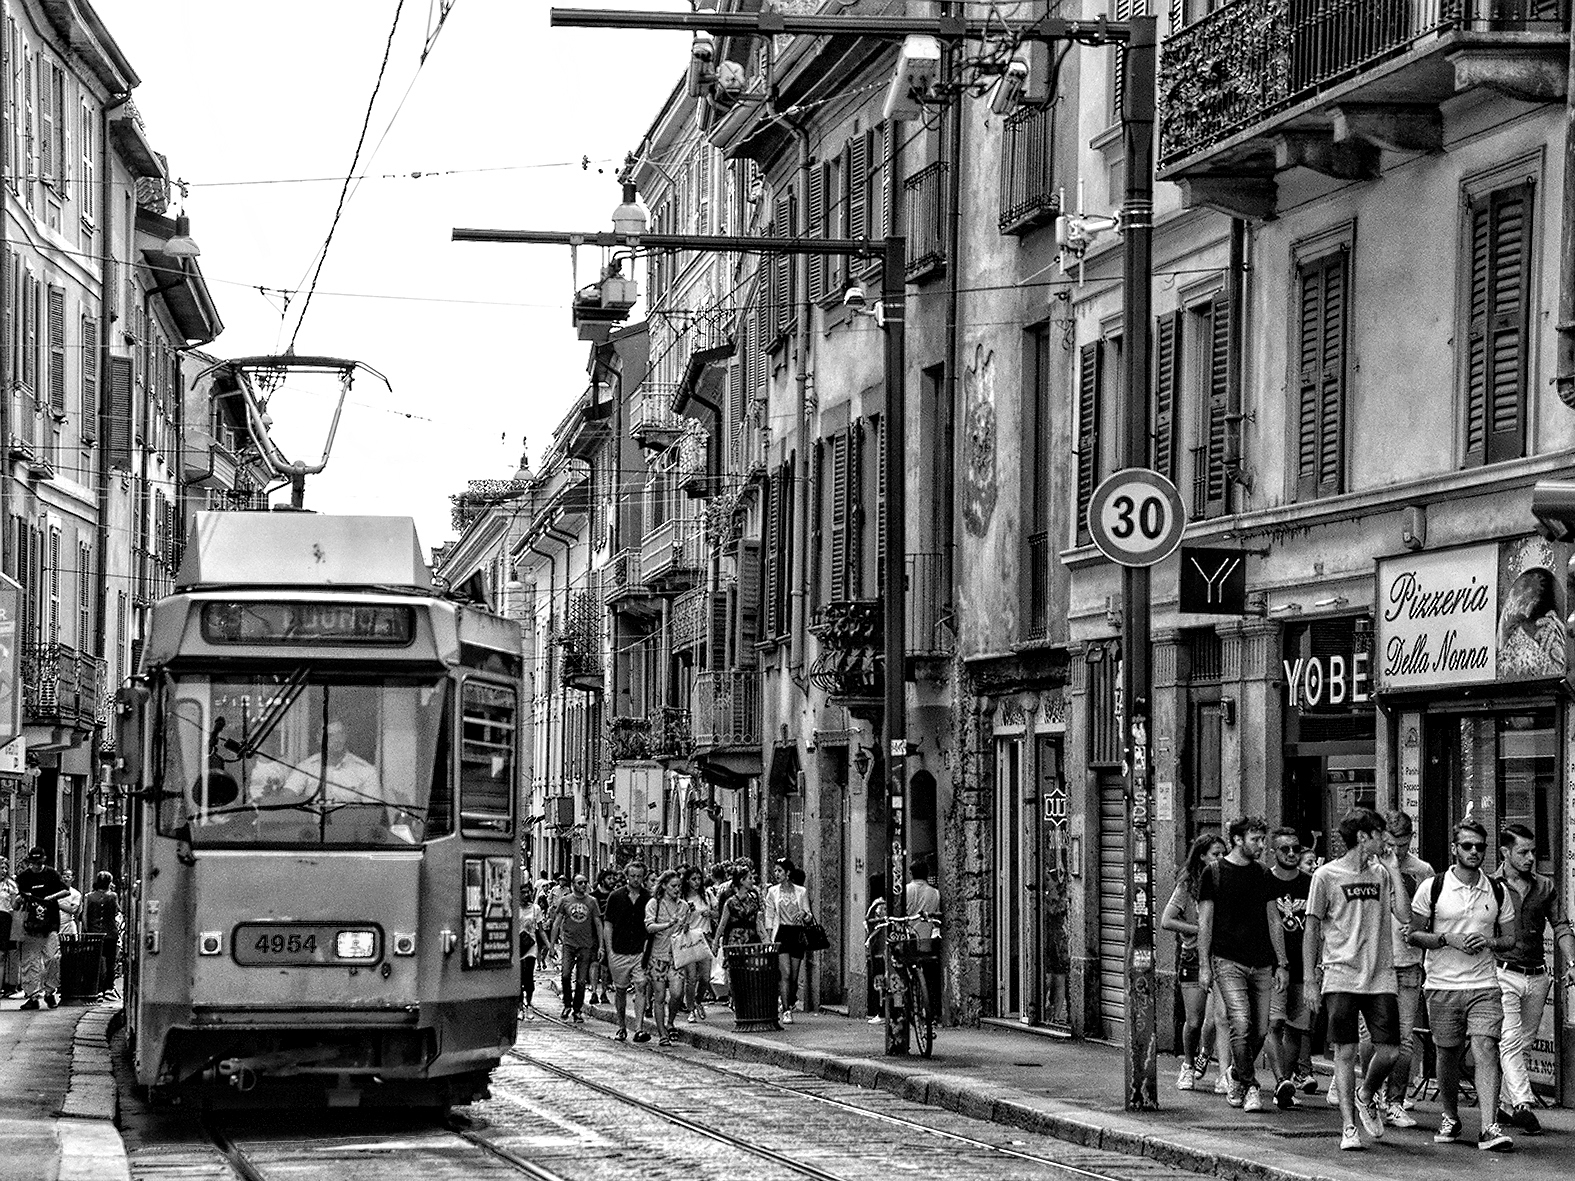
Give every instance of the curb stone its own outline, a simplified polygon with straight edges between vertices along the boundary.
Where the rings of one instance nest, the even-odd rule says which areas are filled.
[[[111,1067],[109,1041],[112,1030],[124,1019],[119,1003],[98,1003],[85,1011],[76,1024],[72,1039],[70,1084],[54,1127],[60,1150],[59,1181],[131,1181],[129,1161],[115,1122],[117,1111],[117,1090]]]
[[[1186,1171],[1238,1181],[1370,1181],[1370,1174],[1349,1170],[1302,1171],[1223,1151],[1200,1134],[1183,1130],[1158,1132],[1150,1125],[1123,1115],[1104,1115],[1069,1105],[1047,1108],[1018,1101],[981,1082],[956,1079],[925,1068],[903,1066],[884,1061],[801,1049],[756,1035],[715,1032],[684,1024],[673,1030],[675,1039],[726,1058],[767,1064],[836,1082],[892,1093],[907,1100],[950,1110],[967,1117],[1014,1127],[1081,1146],[1145,1158]],[[602,1021],[614,1020],[611,1008],[586,1004],[584,1011]]]

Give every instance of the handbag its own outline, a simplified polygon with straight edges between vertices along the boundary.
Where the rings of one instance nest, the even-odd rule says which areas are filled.
[[[808,952],[815,952],[829,950],[831,946],[830,938],[822,925],[817,920],[810,916],[806,916],[802,926],[804,950]]]
[[[673,935],[671,940],[673,965],[680,968],[711,958],[709,945],[703,931],[686,929]]]

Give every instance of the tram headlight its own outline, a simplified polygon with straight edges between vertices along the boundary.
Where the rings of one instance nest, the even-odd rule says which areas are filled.
[[[376,947],[376,933],[370,930],[340,930],[335,936],[335,954],[338,959],[345,960],[363,959],[368,960],[374,958]]]
[[[415,954],[416,946],[416,938],[415,933],[394,931],[392,942],[394,955],[402,956],[411,956]]]
[[[205,931],[199,933],[198,946],[199,954],[205,956],[217,956],[221,954],[223,947],[223,936],[221,931]]]

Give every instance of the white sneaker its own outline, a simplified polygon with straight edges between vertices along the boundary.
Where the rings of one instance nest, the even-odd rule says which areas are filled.
[[[1355,1125],[1346,1125],[1343,1130],[1340,1145],[1340,1149],[1344,1151],[1359,1150],[1365,1150],[1366,1146],[1362,1141]]]
[[[1175,1087],[1179,1091],[1191,1091],[1195,1089],[1196,1081],[1196,1075],[1193,1066],[1189,1063],[1181,1066]]]
[[[1246,1113],[1258,1113],[1264,1110],[1260,1089],[1255,1086],[1245,1088],[1242,1109]]]
[[[1406,1111],[1402,1102],[1397,1100],[1388,1103],[1383,1109],[1384,1118],[1389,1125],[1398,1128],[1412,1128],[1418,1126],[1418,1121]]]
[[[782,1011],[780,1018],[781,1023],[785,1025],[793,1025],[793,1018],[792,1009]]]
[[[1233,1067],[1226,1065],[1220,1069],[1214,1088],[1214,1093],[1220,1095],[1231,1095],[1231,1082],[1233,1074]]]
[[[1335,1082],[1332,1079],[1326,1093],[1326,1104],[1330,1107],[1338,1107],[1340,1103],[1338,1088]]]
[[[872,1016],[867,1019],[867,1023],[873,1025],[884,1024],[884,1017],[880,1016]]]

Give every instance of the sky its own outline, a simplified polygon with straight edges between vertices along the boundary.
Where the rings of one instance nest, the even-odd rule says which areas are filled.
[[[349,391],[327,470],[307,481],[306,506],[320,511],[414,516],[424,547],[452,538],[449,497],[472,479],[510,477],[526,440],[533,465],[586,382],[587,344],[576,339],[568,312],[574,282],[568,248],[451,242],[452,227],[605,230],[620,196],[614,175],[625,154],[635,148],[688,61],[688,34],[549,28],[547,0],[455,0],[424,65],[419,61],[440,0],[257,0],[92,0],[141,82],[133,93],[151,142],[185,186],[169,213],[184,205],[225,330],[206,350],[221,358],[280,352],[295,338],[296,353],[355,358],[387,376],[389,387],[363,372]],[[338,383],[297,379],[270,404],[276,438],[290,459],[318,460]],[[311,299],[278,294],[307,287],[351,161],[392,26],[396,30],[357,172],[365,175],[346,203]],[[557,0],[564,7],[689,11],[687,0]],[[579,251],[579,285],[596,278],[601,251]]]

